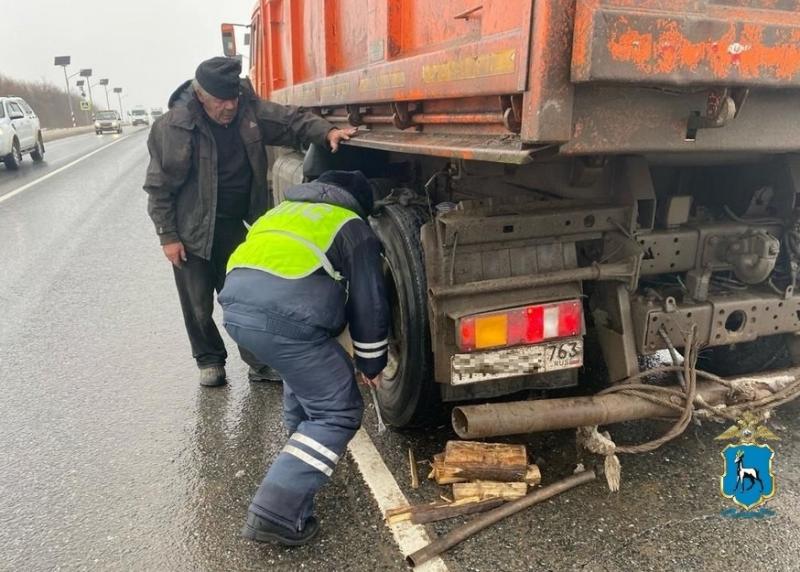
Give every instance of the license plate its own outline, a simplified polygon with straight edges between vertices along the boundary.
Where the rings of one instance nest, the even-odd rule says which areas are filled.
[[[580,367],[583,363],[583,337],[576,337],[530,346],[523,346],[483,352],[461,353],[453,355],[451,359],[451,385],[459,385],[547,372]]]

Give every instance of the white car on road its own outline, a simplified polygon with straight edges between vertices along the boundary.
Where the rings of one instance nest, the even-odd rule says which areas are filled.
[[[112,110],[106,110],[102,111],[98,111],[95,117],[94,126],[96,134],[101,134],[106,131],[112,131],[118,133],[122,133],[122,126],[120,118],[117,112]]]
[[[18,168],[24,154],[29,154],[35,163],[42,161],[45,151],[38,117],[32,109],[22,98],[10,96],[0,97],[0,158],[5,164],[7,168],[13,170]]]
[[[144,125],[149,125],[150,121],[148,113],[146,109],[141,107],[137,107],[129,111],[129,115],[131,116],[131,126]]]

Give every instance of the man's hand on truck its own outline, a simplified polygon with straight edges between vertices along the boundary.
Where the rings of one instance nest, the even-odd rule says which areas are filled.
[[[336,128],[332,129],[328,132],[327,139],[332,152],[334,153],[338,152],[339,142],[343,140],[347,141],[357,133],[357,128],[352,128],[342,129]]]

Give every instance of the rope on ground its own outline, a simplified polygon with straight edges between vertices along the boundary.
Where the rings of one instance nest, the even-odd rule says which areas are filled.
[[[621,475],[621,466],[617,453],[633,454],[653,451],[682,434],[693,419],[705,419],[737,421],[746,412],[765,415],[773,408],[793,400],[800,396],[800,377],[779,390],[759,398],[759,384],[763,385],[763,379],[738,377],[736,385],[718,376],[695,368],[700,347],[696,342],[697,326],[692,324],[684,343],[686,355],[681,357],[663,328],[658,332],[664,339],[675,365],[658,367],[631,376],[617,384],[600,392],[599,394],[622,393],[650,401],[680,413],[677,421],[660,437],[644,443],[631,445],[617,445],[606,430],[601,433],[597,426],[581,427],[577,430],[576,440],[579,447],[595,454],[605,456],[605,474],[609,488],[613,493],[619,490]],[[697,378],[702,378],[724,386],[728,389],[726,403],[714,406],[707,403],[697,391]],[[651,385],[640,381],[647,377],[674,372],[680,380],[680,389]]]
[[[694,365],[697,357],[698,351],[695,341],[697,326],[693,324],[686,339],[687,352],[683,365],[683,375],[686,386],[683,398],[685,402],[681,415],[676,423],[662,436],[651,441],[637,445],[617,446],[616,450],[620,453],[639,453],[652,451],[682,434],[691,421],[696,393],[696,385],[697,377]]]

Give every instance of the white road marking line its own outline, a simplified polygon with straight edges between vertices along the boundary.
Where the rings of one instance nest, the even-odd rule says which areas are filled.
[[[374,497],[382,514],[388,509],[409,503],[408,502],[366,431],[361,427],[349,444],[349,450]],[[400,522],[389,527],[404,557],[425,546],[430,543],[431,539],[423,526],[410,524],[409,522]],[[419,572],[449,572],[448,568],[442,559],[437,557],[414,569]]]
[[[97,149],[51,172],[4,195],[0,196],[0,203],[4,202],[12,197],[25,191],[41,182],[50,178],[103,150],[127,138],[129,136],[123,136]]]

